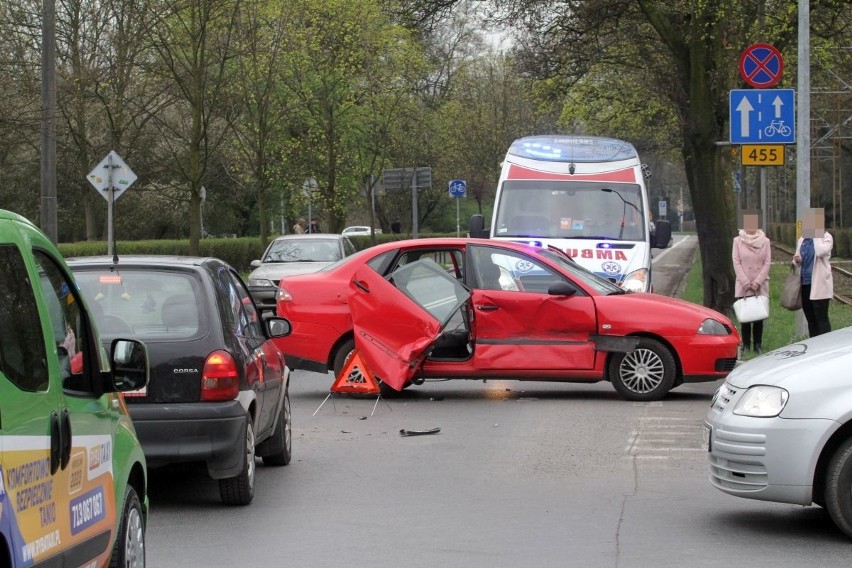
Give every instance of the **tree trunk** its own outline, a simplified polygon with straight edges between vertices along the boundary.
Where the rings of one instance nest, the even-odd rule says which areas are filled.
[[[200,243],[202,218],[201,213],[201,170],[200,127],[200,117],[197,129],[198,136],[193,138],[193,143],[190,149],[190,180],[189,225],[189,255],[194,256],[200,255]],[[197,111],[200,116],[200,109]]]
[[[190,230],[189,256],[200,256],[201,216],[200,184],[194,180],[192,184],[190,199],[190,222],[189,226]]]
[[[257,204],[260,242],[265,246],[269,238],[269,227],[267,215],[267,209],[265,195],[267,193],[262,184],[266,182],[261,180],[261,186],[257,193]]]
[[[726,141],[728,137],[725,131],[726,97],[719,94],[726,91],[723,73],[718,72],[716,62],[720,58],[715,52],[718,47],[712,38],[708,42],[696,41],[689,44],[686,82],[688,103],[679,107],[684,124],[683,141],[683,152],[686,171],[695,217],[702,263],[704,290],[703,305],[724,313],[728,313],[733,302],[735,280],[731,255],[732,239],[737,234],[733,193],[725,188],[730,186],[730,179],[722,159],[724,145],[716,144]]]
[[[684,156],[692,202],[695,212],[696,226],[702,262],[704,292],[703,304],[723,313],[728,312],[734,298],[734,276],[731,257],[732,238],[736,233],[735,214],[731,197],[732,193],[723,189],[727,186],[725,174],[719,160],[718,149],[711,144],[703,143],[693,138],[685,140]]]
[[[91,196],[86,196],[83,200],[85,224],[86,230],[86,241],[95,241],[99,239],[98,224],[96,220],[96,207],[99,203]],[[89,183],[87,179],[84,183],[90,186],[90,192],[96,191]],[[100,196],[94,195],[99,200],[101,200]]]

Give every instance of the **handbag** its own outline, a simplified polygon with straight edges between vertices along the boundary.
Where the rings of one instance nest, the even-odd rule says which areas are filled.
[[[799,269],[796,265],[791,263],[790,271],[787,276],[782,290],[780,300],[782,307],[792,311],[801,310],[801,278]]]
[[[734,302],[733,306],[736,316],[740,323],[747,323],[767,319],[769,315],[769,297],[760,295],[752,295],[742,297]]]

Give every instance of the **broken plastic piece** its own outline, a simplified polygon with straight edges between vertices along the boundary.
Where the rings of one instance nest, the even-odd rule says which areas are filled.
[[[440,432],[440,428],[436,427],[428,430],[412,430],[400,429],[400,436],[408,436],[427,435],[436,434]]]

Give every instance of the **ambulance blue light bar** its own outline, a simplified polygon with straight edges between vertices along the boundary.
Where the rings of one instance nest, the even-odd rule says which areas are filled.
[[[598,137],[556,136],[532,136],[516,140],[509,149],[509,154],[524,158],[544,161],[581,163],[586,162],[610,162],[637,158],[637,152],[631,143],[610,138]]]

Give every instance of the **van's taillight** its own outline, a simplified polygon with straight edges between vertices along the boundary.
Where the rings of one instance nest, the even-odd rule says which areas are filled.
[[[226,351],[221,350],[211,353],[206,359],[203,370],[201,382],[201,401],[222,401],[235,399],[239,391],[239,376],[236,364],[232,356]]]

